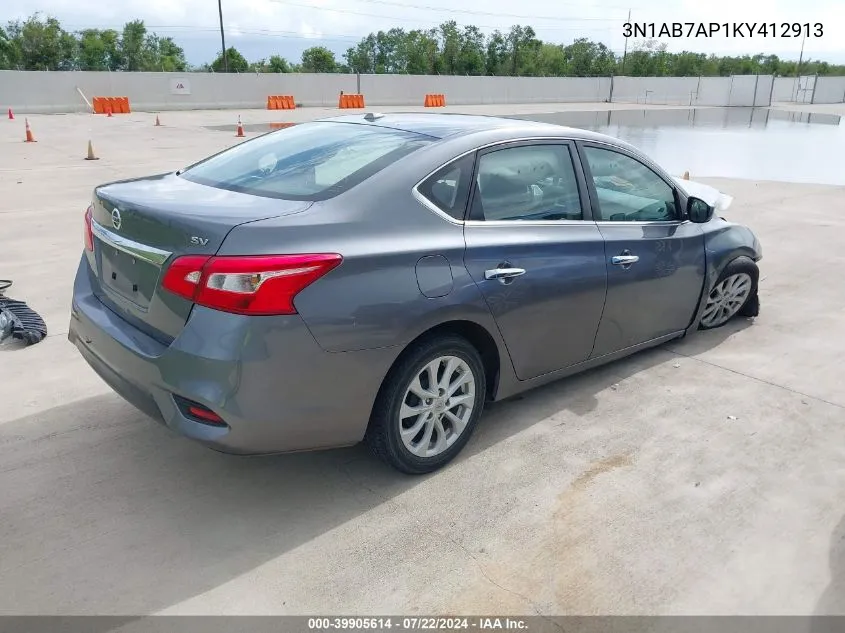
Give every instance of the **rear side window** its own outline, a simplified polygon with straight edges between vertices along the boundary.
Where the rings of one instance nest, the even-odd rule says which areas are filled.
[[[443,167],[421,184],[418,189],[422,195],[442,211],[457,220],[463,220],[470,189],[474,159],[474,154],[470,154]]]
[[[494,150],[484,154],[479,158],[476,180],[477,192],[473,197],[472,219],[490,221],[562,221],[581,220],[583,216],[579,191],[569,146],[542,143]]]
[[[186,169],[179,175],[194,182],[223,189],[267,197],[301,200],[323,200],[339,194],[362,182],[382,169],[436,139],[414,133],[368,125],[326,122],[315,122],[298,125],[265,135],[228,149]]]

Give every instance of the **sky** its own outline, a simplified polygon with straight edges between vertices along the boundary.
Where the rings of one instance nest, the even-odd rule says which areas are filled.
[[[487,33],[497,28],[505,31],[513,24],[530,24],[543,41],[566,44],[581,36],[602,42],[621,55],[625,42],[623,27],[630,9],[632,22],[661,24],[665,22],[720,23],[822,23],[823,37],[806,37],[803,57],[845,64],[845,0],[557,0],[464,0],[460,3],[443,0],[222,0],[227,46],[235,46],[250,62],[276,53],[297,62],[305,47],[324,45],[340,55],[370,32],[394,28],[431,28],[444,21],[454,20],[460,25],[474,24]],[[189,63],[198,64],[212,60],[220,50],[219,20],[216,0],[120,0],[108,3],[101,0],[0,0],[0,23],[27,16],[36,11],[59,18],[67,30],[90,28],[121,28],[126,21],[139,18],[160,35],[172,36],[185,50]],[[711,38],[661,38],[670,52],[687,51],[722,54],[776,54],[784,58],[798,59],[802,38],[762,37],[725,37],[721,34]],[[631,38],[629,48],[639,40]]]

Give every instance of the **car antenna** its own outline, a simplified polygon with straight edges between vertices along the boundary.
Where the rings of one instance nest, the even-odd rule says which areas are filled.
[[[364,115],[364,119],[368,121],[373,121],[384,117],[384,114],[380,113],[368,112],[368,113]]]

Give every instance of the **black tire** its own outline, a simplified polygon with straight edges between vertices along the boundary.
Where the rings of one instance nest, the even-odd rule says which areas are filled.
[[[712,285],[711,290],[724,280],[732,275],[740,273],[746,273],[751,277],[752,283],[752,288],[747,299],[734,315],[726,321],[718,325],[710,326],[699,324],[699,328],[703,330],[710,329],[714,329],[725,325],[738,315],[748,317],[756,317],[759,313],[759,298],[758,293],[759,273],[759,269],[756,263],[747,257],[741,256],[731,261],[723,270],[717,279]]]
[[[401,472],[414,475],[429,473],[440,468],[452,460],[466,445],[481,415],[486,396],[486,379],[484,366],[479,351],[465,339],[456,335],[444,335],[420,340],[407,349],[389,372],[379,392],[365,437],[365,441],[376,456]],[[439,357],[447,355],[455,356],[466,362],[473,375],[475,383],[475,396],[469,420],[461,433],[447,449],[434,457],[420,457],[411,453],[403,443],[400,434],[399,412],[408,387],[427,364]]]

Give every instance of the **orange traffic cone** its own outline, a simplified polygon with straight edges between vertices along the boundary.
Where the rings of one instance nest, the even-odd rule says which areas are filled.
[[[157,114],[155,121],[155,126],[161,126],[159,118],[159,117]]]
[[[8,110],[8,119],[12,120],[14,119],[14,115],[12,110],[10,107]]]
[[[240,114],[238,117],[238,123],[237,128],[236,137],[245,137],[243,125],[241,121]]]
[[[113,117],[112,110],[110,106],[108,106],[106,110],[107,112],[107,117]]]
[[[90,139],[89,138],[88,144],[87,155],[85,159],[86,160],[99,160],[99,157],[96,157],[94,151],[92,143]]]
[[[26,133],[25,142],[37,142],[32,132],[27,118],[25,118],[25,127]]]

